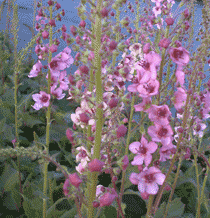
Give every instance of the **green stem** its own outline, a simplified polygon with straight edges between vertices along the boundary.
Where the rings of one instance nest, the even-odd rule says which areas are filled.
[[[17,64],[18,66],[17,49],[18,42],[17,37],[17,25],[19,21],[18,18],[18,7],[16,4],[15,6],[13,1],[13,13],[12,27],[11,31],[13,34],[14,51],[15,69],[14,71],[15,83],[14,97],[15,103],[15,124],[16,142],[17,140],[16,146],[19,147],[19,137],[18,130],[19,126],[18,121],[18,111],[17,107],[18,107],[17,103],[18,85],[18,69]],[[20,158],[18,155],[17,159],[19,175],[19,185],[20,193],[23,194],[22,189],[21,179],[20,164]],[[20,201],[20,208],[22,203],[22,198],[20,195],[21,200]],[[10,6],[8,2],[8,7]]]
[[[126,141],[126,146],[125,155],[128,155],[129,144],[130,142],[131,128],[133,116],[134,110],[135,96],[133,93],[131,105],[131,109],[129,121],[128,128],[128,133]],[[126,170],[123,170],[122,172],[121,187],[119,197],[119,202],[122,202],[122,196],[124,191],[124,187],[126,172]]]
[[[197,154],[194,152],[193,151],[194,155],[193,153],[194,157],[194,161],[196,174],[197,186],[198,199],[197,206],[196,218],[200,218],[200,203],[201,205],[200,191],[199,176],[198,170],[197,159]]]
[[[43,218],[46,218],[47,204],[47,189],[48,171],[48,162],[46,161],[44,161],[44,176],[43,193],[45,198],[43,200]],[[50,121],[51,107],[51,103],[47,109],[46,118],[47,118],[46,135],[46,145],[45,150],[47,156],[49,152],[50,130]],[[50,69],[48,69],[48,94],[50,94],[51,82],[51,76]],[[49,35],[49,42],[50,40],[49,46],[53,45],[52,44],[52,26],[50,26]],[[48,63],[50,63],[52,58],[52,54],[50,50],[49,52]],[[52,19],[52,7],[51,5],[49,9],[50,13],[50,19]]]
[[[102,108],[103,96],[102,84],[101,73],[101,58],[99,52],[100,52],[101,42],[102,28],[100,12],[102,4],[102,0],[97,0],[97,3],[96,12],[97,10],[94,30],[95,30],[96,39],[93,40],[94,52],[94,63],[97,70],[96,71],[95,75],[96,93],[96,106],[97,104],[96,113],[96,126],[95,143],[94,148],[93,159],[99,159],[100,157],[101,137],[103,121],[103,112]],[[91,182],[89,191],[88,206],[88,218],[93,218],[94,216],[94,208],[92,204],[95,198],[97,181],[98,181],[98,172],[94,172],[90,173],[89,171]]]
[[[116,13],[116,18],[117,22],[116,26],[119,27],[120,19],[119,21],[120,12],[119,8],[117,8]],[[114,67],[115,67],[116,59],[116,55],[117,57],[116,52],[113,52],[113,58],[112,56],[113,62],[112,60],[113,66]],[[118,44],[119,40],[119,31],[117,31],[116,36],[116,41]]]
[[[176,187],[176,185],[180,171],[182,160],[182,158],[183,154],[181,154],[178,165],[177,171],[176,173],[174,182],[172,188],[169,198],[165,213],[164,214],[164,218],[168,217],[167,216],[167,215],[171,201]]]
[[[159,74],[159,86],[161,89],[162,82],[163,68],[164,67],[165,55],[166,49],[164,48],[162,48],[161,64]],[[168,38],[169,32],[169,26],[167,26],[166,29],[166,33],[165,38]],[[160,101],[161,92],[159,92],[158,99],[158,103],[159,105]],[[160,30],[159,33],[160,35]]]
[[[147,211],[146,218],[150,218],[151,217],[150,213],[151,214],[153,199],[154,199],[154,195],[150,195],[149,198],[148,204],[147,207]]]

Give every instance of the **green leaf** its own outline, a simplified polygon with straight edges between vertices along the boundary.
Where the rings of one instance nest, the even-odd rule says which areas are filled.
[[[174,199],[171,203],[170,203],[168,211],[167,218],[180,218],[178,217],[182,218],[183,216],[184,209],[185,205],[183,204],[179,198]],[[166,208],[166,204],[167,203],[163,202],[157,211],[154,218],[162,218],[165,212]]]
[[[162,218],[166,207],[166,203],[164,201],[160,206],[155,214],[154,218]]]
[[[33,199],[35,200],[30,200],[25,197],[24,198],[23,206],[24,210],[26,216],[32,218],[42,217],[42,200],[38,198]],[[38,204],[36,206],[37,209],[34,209],[34,204]]]
[[[60,218],[74,218],[75,216],[76,214],[77,216],[77,209],[75,204],[74,207],[68,211],[63,214]]]
[[[170,203],[169,208],[167,218],[171,218],[178,217],[176,218],[180,217],[181,218],[184,211],[184,209],[185,205],[183,204],[179,198],[176,198]]]
[[[4,119],[1,119],[0,124],[0,133],[3,132],[5,126],[6,118],[2,118]]]
[[[51,124],[50,134],[50,138],[55,141],[58,142],[59,142],[62,137],[65,136],[66,128],[66,124],[65,126],[63,122],[63,125],[55,124]]]
[[[106,218],[108,218],[112,217],[113,218],[117,218],[117,211],[115,207],[111,206],[105,206],[103,211],[103,215],[104,214]]]
[[[43,122],[31,115],[30,116],[28,112],[24,113],[23,113],[19,115],[24,121],[25,123],[26,121],[26,125],[32,128],[34,125],[38,124],[42,124]]]
[[[0,179],[0,188],[2,188],[3,187],[5,191],[9,191],[13,190],[16,184],[19,183],[19,175],[18,171],[17,171],[13,168],[12,168],[10,164],[6,164],[5,167],[3,174]]]
[[[32,98],[32,94],[37,91],[33,91],[33,92],[27,95],[22,95],[22,97],[18,104],[17,109],[19,113],[20,111],[20,113],[23,111],[24,105],[26,110],[30,105],[29,106],[30,101]]]
[[[52,213],[53,215],[56,209],[56,205],[61,202],[65,199],[67,198],[65,197],[58,199],[47,211],[46,215],[47,217],[48,218],[52,217]]]

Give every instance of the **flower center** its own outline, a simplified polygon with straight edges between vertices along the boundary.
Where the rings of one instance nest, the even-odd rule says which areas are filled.
[[[48,101],[48,97],[46,96],[42,96],[41,99],[42,102],[46,103]]]
[[[56,69],[54,68],[58,67],[57,61],[55,60],[53,60],[50,64],[51,69]]]
[[[157,112],[157,116],[160,117],[165,118],[166,116],[166,109],[165,108],[163,109],[158,109]]]
[[[79,155],[80,157],[84,158],[88,155],[87,154],[85,150],[81,150]]]
[[[147,174],[149,175],[145,175],[144,177],[146,181],[144,182],[149,183],[155,182],[154,181],[155,179],[153,174]]]
[[[139,50],[139,45],[134,45],[133,49],[135,50]]]
[[[146,84],[148,85],[144,85],[145,90],[149,93],[153,93],[155,88],[156,87],[149,85],[151,84]]]
[[[139,146],[139,153],[143,154],[144,155],[145,155],[147,151],[148,150],[144,147]]]
[[[175,59],[182,58],[183,55],[183,51],[175,50],[174,50],[173,54]]]
[[[161,138],[162,137],[166,136],[168,131],[167,128],[162,127],[158,132],[158,134]]]

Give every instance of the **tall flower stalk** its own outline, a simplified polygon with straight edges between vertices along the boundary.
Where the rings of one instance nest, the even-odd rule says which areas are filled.
[[[46,161],[44,161],[44,170],[43,168],[44,176],[43,193],[45,197],[43,200],[43,218],[46,218],[47,204],[47,193],[48,175],[48,164],[50,164]],[[44,151],[48,156],[49,151],[50,133],[50,126],[51,104],[47,107],[46,120],[47,118],[46,135],[46,147],[45,147]],[[48,83],[47,92],[50,96],[51,90],[51,73],[49,68],[48,71]],[[50,26],[49,33],[49,47],[53,46],[52,45],[52,37],[53,35],[52,30],[52,26]],[[52,53],[53,52],[49,51],[48,63],[50,63],[52,58]],[[53,8],[52,4],[49,8],[50,16],[50,20],[52,20],[52,6]]]
[[[95,31],[94,33],[96,38],[93,42],[94,52],[94,64],[96,69],[97,69],[95,74],[96,94],[96,106],[97,104],[96,113],[96,128],[95,143],[93,153],[93,159],[99,159],[100,157],[101,138],[101,134],[103,122],[102,103],[102,89],[101,68],[101,58],[99,52],[100,52],[101,44],[101,31],[102,33],[101,26],[101,18],[99,14],[101,9],[102,4],[102,0],[97,0],[96,11],[96,16],[94,29]],[[92,172],[91,175],[91,186],[89,190],[88,203],[88,218],[92,218],[94,215],[94,208],[92,204],[92,203],[95,198],[97,181],[98,177],[98,172]]]

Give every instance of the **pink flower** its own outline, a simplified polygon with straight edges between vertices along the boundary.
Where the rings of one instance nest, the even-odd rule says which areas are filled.
[[[60,74],[59,80],[60,84],[60,88],[63,90],[65,90],[65,91],[69,89],[68,85],[69,83],[67,76],[66,78],[67,72],[66,71],[62,71]]]
[[[35,110],[39,110],[43,107],[48,107],[50,103],[50,94],[45,93],[44,91],[40,91],[40,94],[36,94],[32,95],[33,100],[37,102],[34,104],[36,105],[32,106]]]
[[[87,161],[81,161],[83,162],[79,163],[79,165],[75,167],[78,173],[79,172],[81,174],[83,174],[83,172],[87,171],[88,167],[88,165]]]
[[[150,109],[151,101],[151,97],[147,97],[149,98],[142,98],[142,102],[136,105],[134,105],[135,111],[135,112],[140,111],[148,112],[149,107]]]
[[[148,54],[144,54],[144,59],[142,67],[147,71],[149,71],[151,74],[151,78],[152,80],[156,80],[157,74],[157,69],[160,65],[161,61],[161,56],[153,51],[150,51]]]
[[[172,115],[167,105],[158,106],[156,105],[152,105],[148,110],[149,115],[149,119],[152,121],[157,123],[158,124],[165,125],[169,124],[168,117]]]
[[[177,68],[175,75],[176,75],[177,83],[179,83],[182,87],[183,85],[185,81],[184,82],[185,78],[185,74],[182,70],[178,70]]]
[[[129,180],[130,180],[132,184],[137,185],[138,185],[139,181],[139,174],[132,172],[130,175]]]
[[[129,145],[129,149],[132,153],[137,154],[134,158],[134,160],[130,163],[133,165],[142,165],[143,163],[144,162],[147,167],[151,162],[152,160],[152,156],[151,154],[155,152],[157,150],[158,146],[156,143],[152,142],[147,143],[149,142],[142,135],[141,142],[142,143],[138,142],[134,142]]]
[[[159,161],[164,162],[168,159],[171,159],[171,155],[173,155],[171,151],[173,149],[177,147],[175,146],[171,143],[167,144],[169,145],[165,145],[161,147],[159,153],[160,153],[160,157]]]
[[[57,52],[58,46],[54,44],[52,44],[50,48],[49,48],[52,53]]]
[[[41,70],[43,66],[40,60],[38,60],[38,61],[33,67],[28,76],[29,78],[38,76],[38,75]]]
[[[184,89],[179,87],[178,87],[176,92],[174,94],[175,98],[174,103],[174,105],[176,109],[177,110],[181,109],[185,104],[186,98],[187,100],[187,95]]]
[[[173,135],[173,131],[170,125],[160,125],[156,124],[155,126],[150,126],[148,129],[148,133],[152,138],[152,140],[156,142],[160,142],[164,145],[166,145],[170,143],[171,141],[171,136]]]
[[[147,54],[150,52],[150,43],[146,43],[143,47],[143,51],[146,55]]]
[[[79,162],[90,161],[89,156],[90,158],[90,153],[83,147],[85,146],[79,146],[81,147],[77,147],[76,150],[80,152],[76,155],[76,162]]]
[[[63,99],[65,96],[65,94],[61,92],[64,91],[60,88],[57,88],[57,85],[59,84],[55,83],[54,83],[52,87],[51,85],[51,94],[53,95],[59,100]]]
[[[124,137],[126,135],[127,131],[127,127],[126,127],[123,125],[122,125],[118,127],[117,134],[117,138]]]
[[[48,65],[50,69],[53,73],[53,71],[58,71],[63,70],[69,67],[70,67],[70,66],[74,61],[71,55],[70,56],[71,50],[71,49],[67,47],[65,49],[54,57]]]
[[[173,48],[173,47],[169,49],[169,53],[170,57],[172,60],[174,62],[179,65],[183,66],[187,64],[188,63],[190,59],[189,54],[189,52],[183,47]]]
[[[49,35],[49,32],[45,30],[42,32],[42,35],[43,39],[48,39]]]
[[[137,86],[137,91],[138,91],[140,96],[146,98],[146,97],[150,97],[158,94],[159,86],[159,81],[157,80],[152,80],[150,79],[147,83],[139,84],[138,88]]]
[[[150,167],[149,169],[141,172],[138,177],[139,177],[138,189],[141,193],[145,193],[145,192],[149,194],[156,195],[158,191],[158,184],[161,185],[163,184],[166,176],[160,172],[162,171],[155,167]]]

